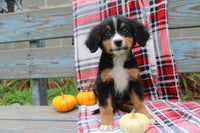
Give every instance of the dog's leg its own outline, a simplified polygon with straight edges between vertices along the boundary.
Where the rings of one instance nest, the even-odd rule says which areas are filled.
[[[132,92],[131,98],[134,104],[136,114],[137,113],[141,113],[146,115],[149,119],[151,124],[155,123],[155,119],[149,114],[145,106],[145,104],[144,100],[139,99],[139,98],[136,94],[135,92]]]
[[[106,105],[107,106],[101,106],[100,104],[100,108],[101,122],[100,129],[103,131],[107,131],[112,130],[113,126],[113,111],[112,102],[112,98],[113,97],[109,96],[106,102],[107,102]]]

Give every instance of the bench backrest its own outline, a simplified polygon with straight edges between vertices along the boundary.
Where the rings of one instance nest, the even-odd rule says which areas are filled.
[[[0,52],[0,79],[38,78],[65,77],[71,77],[75,76],[74,59],[74,52],[72,44],[68,44],[67,47],[41,48],[35,48],[38,46],[31,46],[32,48],[30,49],[3,51]],[[73,37],[73,30],[72,23],[73,19],[72,14],[72,10],[71,6],[67,7],[63,7],[47,9],[42,9],[31,11],[16,13],[11,13],[0,15],[0,43],[6,43],[22,41],[28,41],[49,39],[69,37]]]
[[[67,47],[43,48],[33,48],[20,50],[0,51],[0,79],[31,78],[39,78],[62,77],[71,77],[75,76],[74,59],[74,52],[73,47],[70,43]],[[17,13],[12,13],[4,14],[0,15],[0,43],[6,43],[22,41],[30,41],[35,42],[32,40],[40,40],[58,38],[73,37],[73,22],[72,10],[71,6],[68,7],[59,7],[55,8],[41,9]],[[187,0],[180,1],[178,0],[169,0],[168,7],[168,16],[170,32],[175,36],[171,36],[172,40],[171,40],[177,62],[178,72],[200,72],[200,36],[199,30],[196,31],[194,30],[200,28],[200,11],[198,7],[200,6],[198,1],[192,4],[187,2]],[[186,30],[194,31],[199,37],[187,36],[183,37],[178,35],[184,32],[190,33]]]

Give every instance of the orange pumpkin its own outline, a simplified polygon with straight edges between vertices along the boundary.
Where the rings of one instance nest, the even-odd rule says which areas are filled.
[[[77,102],[81,105],[89,105],[87,106],[93,105],[97,103],[97,97],[96,99],[95,95],[93,91],[85,91],[87,92],[82,92],[78,93],[76,98]]]
[[[55,110],[61,112],[66,112],[71,110],[74,109],[75,105],[76,107],[76,98],[72,95],[65,95],[62,93],[61,92],[61,96],[57,96],[53,99],[52,104]]]

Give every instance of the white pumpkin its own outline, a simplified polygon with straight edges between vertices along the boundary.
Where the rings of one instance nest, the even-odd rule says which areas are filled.
[[[135,113],[131,112],[133,113],[128,113],[124,115],[120,118],[119,123],[121,130],[125,133],[144,133],[149,127],[150,123],[148,117],[146,115],[139,113]]]

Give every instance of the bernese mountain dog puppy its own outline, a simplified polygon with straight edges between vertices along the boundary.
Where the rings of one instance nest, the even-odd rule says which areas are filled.
[[[104,131],[112,130],[113,124],[113,114],[115,110],[119,109],[128,112],[133,111],[145,114],[150,120],[154,120],[152,116],[148,113],[145,107],[143,88],[141,80],[140,80],[138,63],[132,52],[133,46],[137,43],[142,46],[145,46],[147,41],[149,38],[149,34],[146,27],[142,24],[134,20],[132,20],[124,16],[111,16],[106,18],[103,22],[96,26],[91,30],[89,35],[86,41],[86,45],[92,53],[96,52],[100,48],[102,49],[102,53],[100,59],[98,70],[97,79],[96,79],[94,91],[99,103],[99,109],[101,117],[101,122],[100,129]]]

